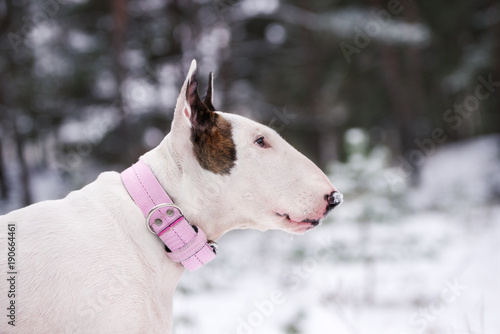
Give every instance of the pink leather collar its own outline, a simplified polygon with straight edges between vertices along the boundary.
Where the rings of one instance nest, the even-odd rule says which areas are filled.
[[[191,271],[197,269],[215,258],[216,254],[216,244],[213,242],[208,243],[205,233],[195,225],[191,225],[183,215],[180,208],[176,206],[162,187],[146,163],[140,160],[138,162],[121,173],[121,179],[128,192],[136,204],[142,211],[146,219],[146,223],[149,230],[160,238],[166,246],[167,250],[167,256],[175,262],[180,262],[187,269]]]

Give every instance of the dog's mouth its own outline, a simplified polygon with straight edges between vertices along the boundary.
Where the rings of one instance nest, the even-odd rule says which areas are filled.
[[[287,224],[287,229],[291,231],[291,232],[300,233],[304,233],[304,232],[313,228],[321,224],[321,220],[313,219],[305,219],[301,221],[296,221],[290,218],[289,214],[286,213],[282,214],[276,212],[276,215],[284,218]]]

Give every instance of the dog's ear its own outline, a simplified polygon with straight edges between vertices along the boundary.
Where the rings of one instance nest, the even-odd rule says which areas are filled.
[[[197,120],[197,114],[203,115],[210,111],[203,101],[199,98],[198,87],[198,83],[196,79],[196,73],[197,65],[196,60],[193,60],[177,100],[172,127],[172,128],[182,130],[180,129],[192,128],[193,122]]]
[[[193,72],[191,77],[189,80],[186,91],[186,100],[190,108],[190,119],[192,127],[198,127],[206,125],[213,125],[216,117],[215,110],[211,102],[210,98],[211,94],[211,90],[210,85],[205,100],[209,102],[210,106],[211,107],[207,106],[205,102],[201,100],[199,93],[198,86],[198,82],[196,79],[196,72]]]
[[[213,105],[213,74],[211,71],[209,74],[208,85],[206,93],[204,98],[203,101],[208,108],[212,111],[216,111],[215,107]]]
[[[232,137],[232,127],[231,123],[218,114],[212,104],[213,90],[213,75],[209,74],[209,83],[206,95],[203,100],[200,97],[198,89],[198,82],[196,79],[196,62],[194,59],[178,98],[172,126],[172,142],[175,150],[181,155],[186,154],[186,149],[190,146],[195,157],[201,167],[216,174],[226,174],[230,173],[231,169],[235,164],[236,158],[236,147]]]
[[[198,89],[198,82],[196,78],[196,71],[197,65],[195,60],[193,60],[177,101],[177,104],[174,116],[174,122],[178,124],[183,124],[189,128],[199,126],[205,124],[213,118],[215,109],[211,101],[212,95],[212,85],[210,82],[206,93],[205,100],[201,100]],[[210,74],[209,79],[214,78]]]

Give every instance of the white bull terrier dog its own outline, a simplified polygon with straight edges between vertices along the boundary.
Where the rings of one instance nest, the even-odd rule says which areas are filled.
[[[4,255],[0,262],[0,288],[2,316],[0,323],[0,333],[170,333],[172,326],[172,296],[184,269],[194,270],[215,257],[215,241],[231,229],[253,228],[258,230],[277,229],[300,234],[318,225],[330,210],[342,202],[342,196],[319,168],[280,137],[274,130],[243,117],[216,111],[212,103],[212,74],[204,100],[200,98],[195,73],[197,64],[193,61],[178,98],[171,130],[159,146],[143,155],[137,163],[122,173],[104,172],[92,183],[60,200],[41,202],[0,217],[0,248]]]

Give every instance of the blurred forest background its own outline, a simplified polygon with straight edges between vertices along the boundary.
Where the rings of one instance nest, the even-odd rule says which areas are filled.
[[[82,160],[91,160],[105,169],[110,165],[127,167],[142,153],[154,147],[168,131],[176,97],[191,58],[199,61],[202,86],[209,70],[215,72],[216,106],[220,110],[246,115],[273,127],[300,150],[324,167],[333,160],[346,160],[345,131],[355,127],[367,130],[371,147],[382,143],[393,151],[393,162],[411,171],[411,181],[417,184],[422,155],[411,151],[422,150],[415,142],[433,138],[435,128],[444,130],[436,134],[440,144],[500,131],[500,17],[500,4],[494,0],[460,1],[451,4],[432,1],[345,1],[209,0],[187,1],[148,0],[118,0],[102,1],[82,0],[10,1],[0,0],[0,197],[5,200],[21,190],[19,205],[26,205],[34,200],[30,185],[31,174],[47,169],[79,186],[90,181],[79,176]],[[14,175],[7,168],[7,150],[15,151],[10,158],[17,161],[19,172]],[[476,91],[476,86],[489,81],[489,86]],[[476,93],[485,98],[474,98]]]
[[[175,304],[175,333],[334,333],[339,334],[500,333],[500,257],[500,36],[500,1],[488,0],[462,0],[451,2],[423,0],[306,0],[108,0],[0,0],[0,214],[40,200],[60,198],[94,180],[102,170],[121,171],[158,144],[168,132],[177,96],[191,60],[197,58],[202,91],[210,70],[215,76],[215,107],[222,111],[240,114],[268,125],[322,167],[345,197],[345,203],[330,215],[323,226],[293,240],[284,233],[235,231],[221,239],[218,260],[196,273],[182,278]],[[284,292],[286,303],[262,310],[260,306],[271,294],[270,286]],[[201,307],[219,311],[226,321],[210,312],[204,315],[191,311]],[[317,257],[316,248],[329,256]]]

